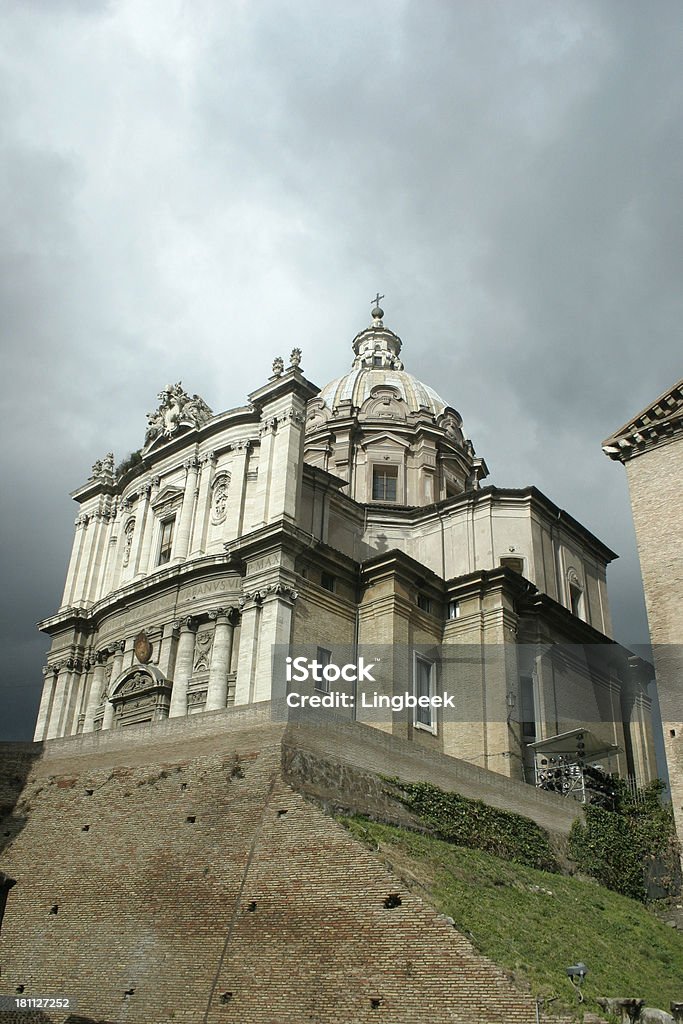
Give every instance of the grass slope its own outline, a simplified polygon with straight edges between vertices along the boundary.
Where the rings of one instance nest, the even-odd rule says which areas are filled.
[[[564,969],[582,959],[590,969],[584,987],[584,1008],[598,1013],[597,996],[643,997],[648,1005],[668,1010],[670,1000],[683,1000],[683,935],[661,923],[643,905],[608,890],[594,882],[545,872],[505,861],[491,854],[458,846],[421,834],[359,818],[340,818],[355,838],[377,849],[408,882],[425,890],[423,896],[442,913],[452,917],[458,930],[466,934],[481,953],[509,972],[517,983],[529,985],[534,996],[558,996],[551,1009],[555,1012],[577,1005]]]

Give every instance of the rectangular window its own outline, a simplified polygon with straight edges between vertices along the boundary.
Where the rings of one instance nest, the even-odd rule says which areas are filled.
[[[448,606],[448,616],[449,620],[453,620],[460,617],[460,603],[456,600],[450,600]]]
[[[373,361],[374,366],[377,367],[381,367],[382,365],[382,357],[380,356],[374,356]]]
[[[500,558],[500,564],[502,567],[506,567],[523,576],[524,566],[524,559],[519,557],[509,557],[505,556]]]
[[[331,662],[331,658],[332,654],[330,650],[318,647],[317,650],[316,660],[320,667],[320,672],[322,675],[322,670],[328,666]],[[322,679],[318,681],[315,681],[315,689],[320,690],[325,692],[329,692],[330,688],[329,680]]]
[[[335,591],[336,581],[335,577],[331,574],[326,572],[321,572],[321,584],[322,588],[332,593],[336,592]]]
[[[431,698],[433,694],[434,672],[434,663],[418,655],[415,655],[414,666],[414,694],[417,699],[424,698]],[[415,708],[414,722],[415,726],[436,733],[436,722],[433,708],[428,705],[423,707],[419,706]]]
[[[431,612],[432,604],[431,599],[426,595],[421,593],[417,595],[417,604],[419,608],[423,611],[427,612]]]
[[[520,676],[520,717],[523,742],[526,744],[535,742],[537,737],[536,730],[533,677],[526,675]]]
[[[372,495],[374,501],[397,502],[397,490],[398,470],[398,466],[375,466],[373,469],[373,484]]]
[[[157,564],[162,565],[170,562],[172,547],[175,518],[171,518],[161,523],[161,535],[158,559]]]

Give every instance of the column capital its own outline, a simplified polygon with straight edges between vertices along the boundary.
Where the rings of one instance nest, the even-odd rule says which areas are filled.
[[[199,459],[201,465],[215,463],[217,458],[216,454],[213,450],[203,454]]]
[[[199,468],[200,464],[200,460],[196,456],[192,456],[184,461],[183,465],[185,469],[189,472],[194,470],[195,471]]]
[[[210,621],[226,620],[229,624],[233,625],[239,610],[237,607],[233,606],[215,608],[208,612],[208,617]]]
[[[262,420],[259,426],[259,434],[262,436],[269,433],[276,433],[278,422],[278,418],[273,416],[274,417],[268,417]]]
[[[240,452],[244,451],[245,452],[249,450],[252,446],[252,441],[249,439],[242,439],[234,442],[231,446],[233,450]]]
[[[173,630],[180,632],[196,632],[198,627],[198,622],[196,618],[192,616],[187,616],[180,618],[173,621]]]

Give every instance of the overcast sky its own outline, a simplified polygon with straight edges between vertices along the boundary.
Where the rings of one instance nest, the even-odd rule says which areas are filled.
[[[466,430],[498,486],[536,485],[622,555],[609,574],[617,638],[630,645],[647,639],[625,471],[601,454],[601,440],[680,377],[683,57],[683,12],[679,1],[357,0],[322,4],[317,0],[3,0],[0,26],[2,339],[3,736],[31,736],[48,643],[34,624],[59,606],[77,508],[67,494],[87,479],[93,461],[113,448],[117,462],[140,444],[159,389],[179,379],[218,411],[238,405],[267,378],[273,357],[301,346],[305,374],[320,386],[348,369],[352,336],[369,322],[370,297],[384,292],[385,323],[403,337],[405,367],[432,385],[462,413]]]

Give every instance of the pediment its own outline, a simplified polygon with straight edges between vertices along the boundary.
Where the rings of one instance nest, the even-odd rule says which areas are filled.
[[[364,402],[359,410],[359,418],[383,418],[397,421],[406,421],[408,412],[407,406],[398,389],[388,385],[381,385],[373,388],[370,397]]]
[[[392,433],[387,432],[383,432],[378,434],[374,434],[362,440],[360,445],[365,449],[376,447],[387,447],[398,446],[407,450],[410,448],[410,443],[405,439]]]
[[[171,485],[165,485],[159,493],[151,502],[152,508],[156,510],[165,506],[172,506],[181,503],[184,493],[182,488]]]

